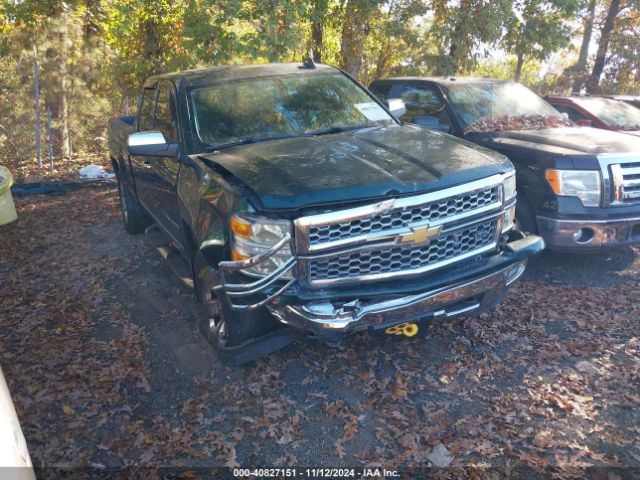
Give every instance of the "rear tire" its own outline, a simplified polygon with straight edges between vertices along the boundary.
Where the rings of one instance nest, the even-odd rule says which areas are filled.
[[[137,199],[123,183],[118,178],[118,191],[123,222],[126,232],[130,234],[138,234],[143,233],[150,223],[149,218],[141,205]]]

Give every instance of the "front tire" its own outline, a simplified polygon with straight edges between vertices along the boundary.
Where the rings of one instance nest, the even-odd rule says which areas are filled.
[[[138,234],[143,233],[150,223],[149,219],[141,204],[139,202],[126,186],[118,178],[118,190],[121,210],[123,222],[126,232],[130,234]]]
[[[232,310],[225,296],[217,296],[212,290],[212,285],[208,282],[206,272],[206,263],[202,255],[195,255],[192,262],[194,285],[198,299],[202,306],[203,314],[199,322],[199,327],[204,336],[217,351],[239,346],[254,338],[258,338],[275,330],[279,325],[275,318],[263,307],[255,310],[247,311]]]

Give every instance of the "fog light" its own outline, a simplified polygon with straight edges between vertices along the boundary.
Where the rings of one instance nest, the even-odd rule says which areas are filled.
[[[585,244],[590,242],[594,237],[595,233],[593,229],[589,228],[580,228],[574,232],[573,237],[576,242],[581,244]]]
[[[522,262],[514,266],[509,272],[508,277],[507,275],[506,285],[509,285],[514,282],[524,273],[526,266],[526,262]]]

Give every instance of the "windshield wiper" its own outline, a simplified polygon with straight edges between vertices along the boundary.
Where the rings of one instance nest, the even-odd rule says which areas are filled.
[[[257,138],[251,137],[242,138],[232,142],[213,145],[207,148],[207,151],[214,151],[229,148],[236,146],[282,139],[297,138],[333,134],[347,131],[379,126],[379,125],[361,124],[363,125],[355,125],[339,127],[334,127],[297,134],[293,134],[270,137],[261,137]]]
[[[304,136],[317,136],[331,134],[339,133],[347,131],[354,130],[371,127],[379,126],[380,125],[363,124],[359,125],[355,125],[338,127],[331,127],[326,129],[322,129],[305,133]]]
[[[229,148],[236,146],[269,141],[299,137],[301,135],[280,135],[282,136],[266,137],[262,137],[258,138],[250,137],[242,138],[232,142],[225,143],[213,145],[207,148],[207,151],[212,151]]]

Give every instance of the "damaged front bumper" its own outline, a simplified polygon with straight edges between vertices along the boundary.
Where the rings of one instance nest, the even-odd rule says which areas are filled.
[[[285,305],[281,306],[267,305],[268,310],[283,323],[295,328],[307,330],[319,335],[330,332],[346,333],[371,328],[382,328],[399,323],[425,317],[449,318],[478,313],[494,306],[504,295],[509,285],[519,278],[524,271],[526,260],[493,273],[471,280],[417,294],[379,301],[363,302],[356,300],[337,307],[330,301],[299,305]]]
[[[488,257],[471,269],[450,269],[446,275],[435,275],[387,288],[370,285],[336,291],[305,288],[297,283],[295,276],[287,282],[281,278],[294,269],[297,260],[293,257],[270,275],[250,283],[232,283],[226,280],[245,269],[264,261],[292,241],[289,235],[264,254],[242,261],[220,263],[224,292],[232,308],[236,310],[253,310],[264,306],[283,324],[321,336],[353,332],[371,328],[376,329],[419,318],[451,318],[480,313],[496,305],[508,292],[510,285],[523,274],[528,258],[542,250],[545,246],[542,238],[534,235],[522,236],[506,244],[501,253]]]

